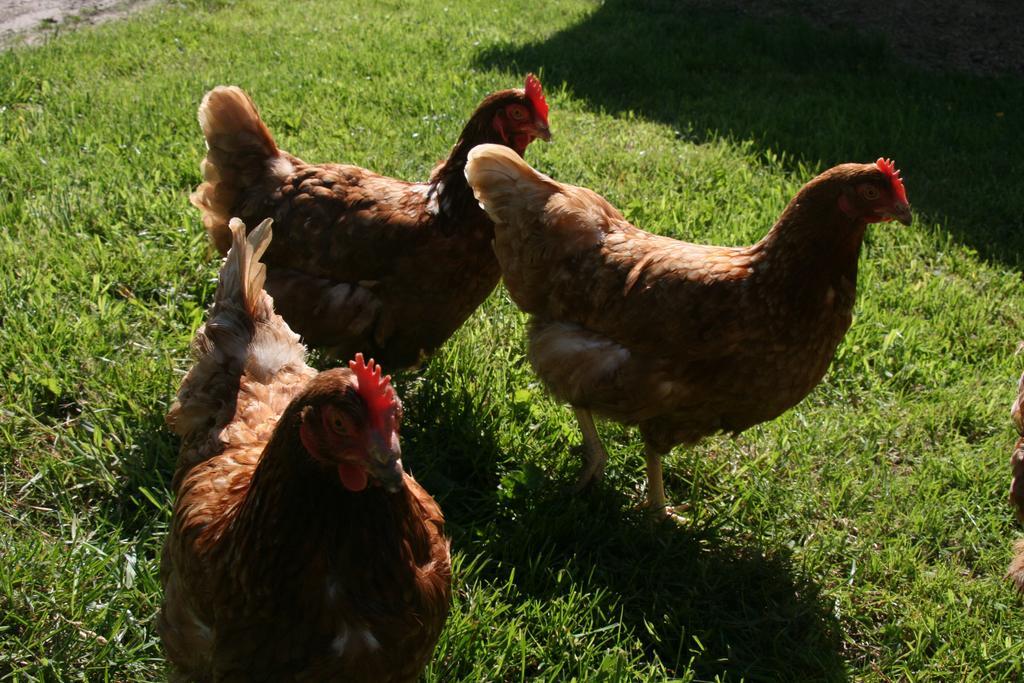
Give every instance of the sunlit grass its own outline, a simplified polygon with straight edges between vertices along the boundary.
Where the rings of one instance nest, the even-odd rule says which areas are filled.
[[[596,95],[595,82],[634,88],[629,64],[608,65],[585,85],[569,81],[577,55],[561,39],[603,10],[588,2],[444,4],[355,1],[343,3],[175,2],[122,22],[69,34],[39,48],[0,54],[0,678],[14,680],[153,680],[163,677],[163,659],[152,621],[160,602],[158,556],[170,513],[169,477],[178,446],[161,421],[188,361],[187,344],[212,295],[217,266],[188,199],[204,149],[194,112],[203,92],[219,83],[237,83],[252,93],[282,147],[312,161],[343,160],[412,180],[426,177],[484,93],[520,83],[526,70],[541,70],[548,92],[555,143],[530,147],[528,160],[557,179],[593,187],[645,228],[690,240],[739,244],[763,235],[794,191],[829,159],[869,161],[858,137],[862,93],[828,112],[837,122],[829,140],[810,135],[803,154],[785,143],[804,115],[803,103],[766,105],[757,136],[711,104],[671,121],[654,90],[630,109]],[[666,482],[671,499],[692,503],[689,526],[653,526],[634,508],[642,498],[643,467],[637,434],[613,425],[599,426],[613,455],[606,482],[587,498],[567,495],[580,459],[572,413],[546,396],[524,358],[524,320],[500,288],[424,370],[397,380],[408,407],[404,451],[408,465],[443,504],[452,531],[457,587],[453,612],[426,679],[433,681],[522,680],[1019,680],[1024,674],[1024,617],[1018,600],[1001,578],[1015,529],[1004,499],[1011,432],[1007,414],[1021,362],[1013,356],[1024,309],[1016,254],[992,258],[1006,224],[978,233],[979,212],[941,199],[964,175],[989,171],[924,160],[904,171],[918,219],[913,227],[873,226],[862,253],[856,320],[823,384],[793,411],[736,439],[718,437],[667,458]],[[758,60],[786,37],[818,47],[832,39],[797,23],[769,26],[675,8],[674,21],[751,35]],[[977,111],[944,110],[941,127],[994,146],[1004,133],[979,131]],[[698,52],[687,53],[686,68],[708,75],[724,93],[731,78]],[[892,63],[880,78],[926,90],[938,81]],[[799,69],[801,86],[818,90],[836,82],[823,65]],[[1000,205],[994,187],[971,175],[972,195],[984,208]],[[673,88],[679,53],[664,49],[666,98],[687,99]],[[611,3],[627,36],[648,11]],[[837,65],[865,45],[845,34],[835,39]],[[953,84],[1002,97],[1007,85],[958,79]],[[777,75],[797,68],[786,55],[764,67]],[[1018,202],[1019,182],[1007,177],[1005,201]],[[595,56],[614,47],[594,40]]]

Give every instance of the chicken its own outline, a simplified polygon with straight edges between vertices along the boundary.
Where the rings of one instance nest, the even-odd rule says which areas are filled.
[[[227,220],[237,215],[250,226],[269,216],[275,220],[275,238],[264,259],[268,269],[266,288],[274,298],[276,310],[309,346],[321,348],[330,356],[349,358],[356,352],[366,353],[392,369],[415,366],[453,334],[498,284],[500,273],[491,247],[493,224],[476,204],[463,176],[466,157],[472,146],[488,142],[505,144],[521,155],[535,138],[549,140],[548,109],[539,79],[530,74],[524,88],[499,91],[487,96],[474,112],[448,157],[434,168],[427,183],[412,183],[381,176],[360,167],[336,164],[311,165],[279,149],[248,96],[236,87],[219,87],[206,94],[198,112],[209,150],[201,166],[205,180],[191,196],[217,249],[223,254],[231,244]]]
[[[910,225],[911,215],[902,181],[891,162],[840,165],[820,175],[802,188],[767,235],[754,246],[735,248],[692,244],[648,233],[629,224],[613,206],[590,190],[554,182],[499,146],[485,145],[471,150],[465,173],[476,197],[495,223],[495,249],[506,287],[515,303],[529,315],[529,361],[553,395],[573,406],[583,435],[586,463],[577,485],[580,489],[601,476],[608,456],[595,429],[592,412],[639,428],[646,450],[649,507],[665,511],[661,457],[677,444],[692,444],[716,431],[738,432],[776,417],[799,402],[822,378],[851,321],[860,246],[867,224],[894,219]]]
[[[306,364],[304,346],[273,309],[273,300],[261,289],[265,270],[258,260],[272,238],[269,219],[246,236],[243,223],[231,223],[232,245],[223,268],[209,319],[194,338],[195,364],[184,380],[166,421],[183,442],[174,480],[176,503],[160,566],[165,599],[156,623],[177,681],[414,681],[428,664],[450,606],[450,555],[439,505],[403,470],[398,436],[402,405],[378,366],[359,355],[346,367],[318,373]]]
[[[1018,382],[1018,393],[1011,410],[1011,416],[1020,437],[1017,441],[1011,457],[1011,465],[1012,475],[1010,491],[1010,502],[1015,508],[1018,519],[1024,523],[1024,374]],[[1007,577],[1013,580],[1019,590],[1024,592],[1024,538],[1015,543],[1015,556],[1007,571]]]

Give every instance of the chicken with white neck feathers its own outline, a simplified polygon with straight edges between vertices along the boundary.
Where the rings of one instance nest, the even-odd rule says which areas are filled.
[[[639,427],[646,449],[649,507],[666,510],[660,458],[677,444],[691,444],[719,430],[736,433],[777,416],[803,399],[821,379],[852,320],[859,251],[867,224],[896,219],[908,225],[912,218],[902,181],[891,162],[880,158],[875,164],[845,164],[829,169],[803,187],[762,241],[748,247],[723,247],[693,244],[646,232],[628,223],[614,207],[589,189],[558,183],[496,145],[481,145],[470,152],[465,174],[481,205],[495,223],[495,249],[505,284],[514,302],[529,315],[529,360],[552,394],[573,406],[583,434],[587,462],[577,484],[580,489],[601,476],[608,457],[593,423],[593,413]]]
[[[252,226],[266,217],[275,219],[275,238],[264,259],[268,269],[266,287],[280,313],[307,344],[345,360],[360,351],[394,369],[416,365],[443,343],[467,319],[496,286],[500,274],[491,246],[493,225],[474,200],[463,173],[468,150],[483,142],[500,143],[521,156],[535,139],[549,140],[548,107],[539,79],[530,74],[521,88],[503,90],[487,95],[472,114],[447,157],[437,164],[426,182],[410,183],[349,164],[309,163],[279,148],[248,95],[237,87],[216,87],[203,98],[198,115],[209,150],[201,166],[205,180],[191,196],[214,245],[223,254],[232,243],[227,221],[236,215]]]

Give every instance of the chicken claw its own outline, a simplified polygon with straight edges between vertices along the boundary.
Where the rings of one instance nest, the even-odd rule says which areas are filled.
[[[690,509],[688,502],[675,506],[667,506],[663,483],[662,454],[656,452],[648,445],[645,452],[648,480],[648,489],[647,500],[640,506],[656,518],[670,520],[678,524],[687,524],[690,520],[682,514]]]

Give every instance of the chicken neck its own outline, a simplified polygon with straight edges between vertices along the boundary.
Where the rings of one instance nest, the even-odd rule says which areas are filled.
[[[482,218],[486,216],[476,200],[465,176],[465,168],[469,151],[478,145],[498,141],[488,134],[489,126],[479,114],[469,120],[447,158],[438,164],[431,173],[429,182],[432,193],[436,193],[441,213],[449,220],[456,224],[472,216]]]
[[[834,202],[801,201],[800,194],[790,204],[770,231],[762,240],[750,248],[760,262],[759,277],[768,286],[775,285],[798,300],[811,296],[816,300],[820,291],[831,288],[850,298],[850,306],[855,292],[859,255],[867,223],[850,217],[841,212]]]

